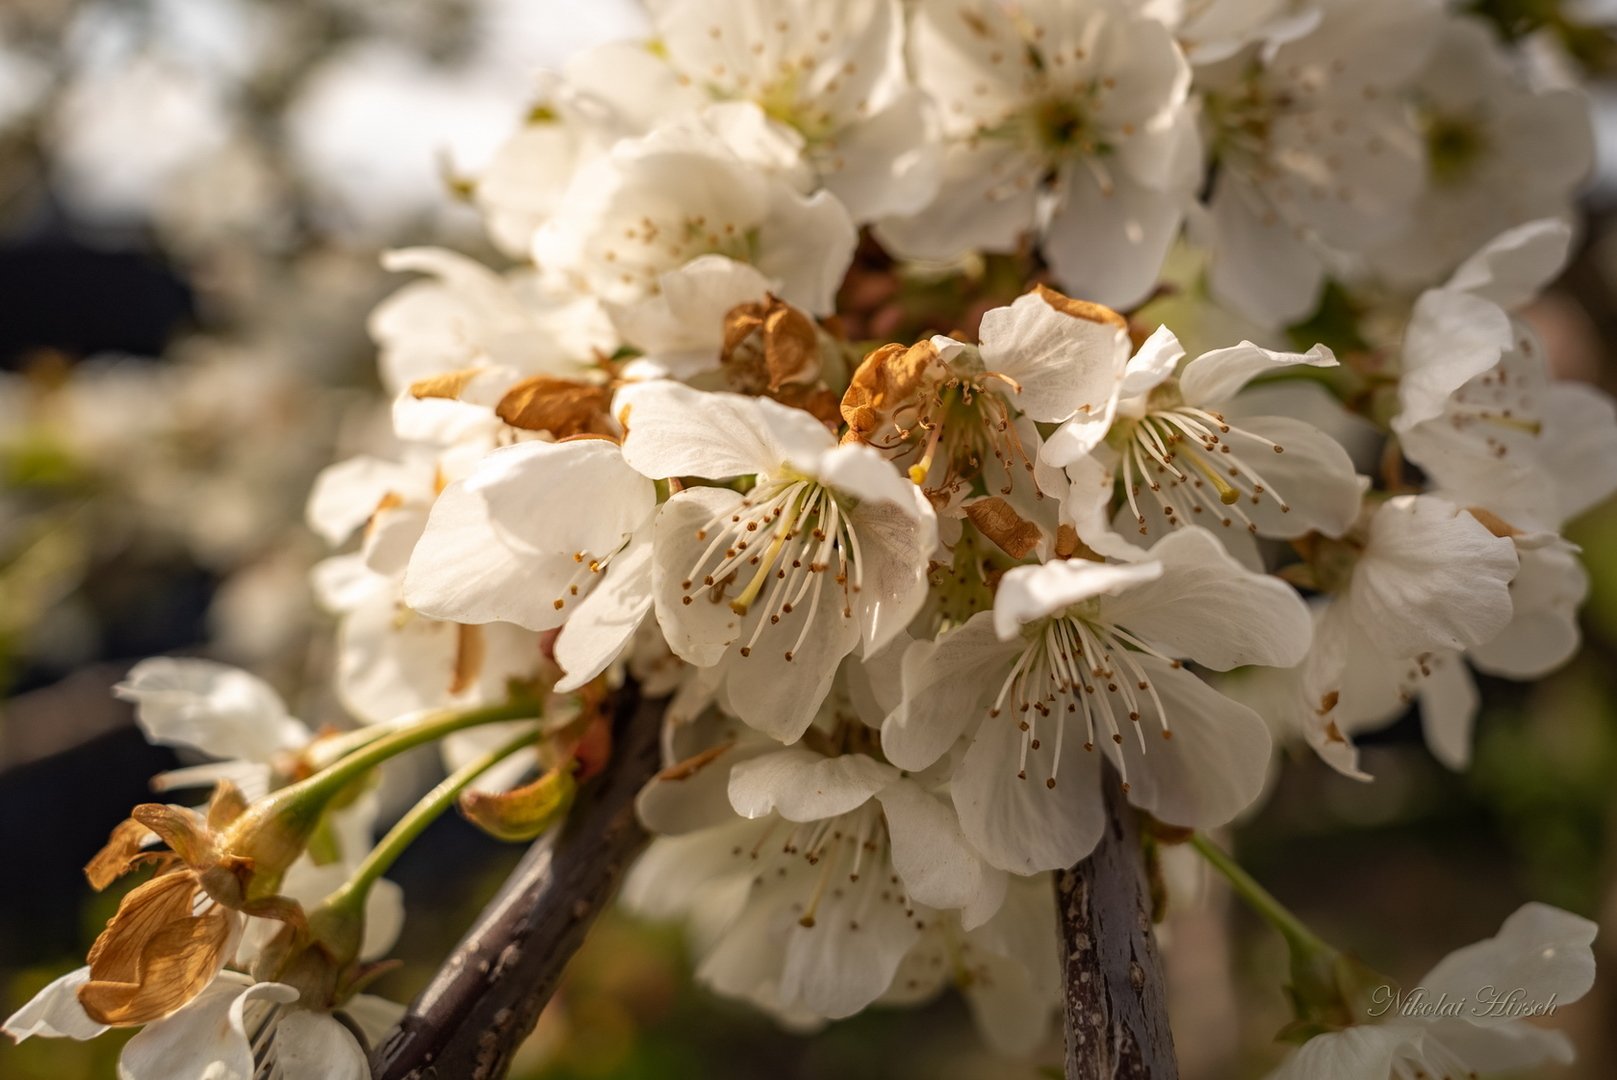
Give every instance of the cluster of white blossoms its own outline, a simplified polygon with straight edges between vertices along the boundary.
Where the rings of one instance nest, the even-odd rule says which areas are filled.
[[[507,832],[502,799],[535,801],[598,767],[600,703],[625,680],[667,699],[663,769],[637,804],[656,839],[624,889],[633,910],[690,923],[701,982],[802,1027],[959,987],[996,1050],[1032,1055],[1049,1037],[1061,1003],[1053,872],[1083,861],[1106,829],[1102,772],[1115,769],[1129,804],[1179,832],[1224,826],[1260,797],[1276,737],[1306,739],[1331,766],[1361,777],[1352,738],[1419,704],[1434,753],[1463,766],[1477,698],[1469,670],[1533,679],[1569,659],[1587,580],[1561,527],[1617,489],[1617,411],[1593,388],[1556,380],[1521,309],[1563,265],[1574,189],[1590,164],[1588,117],[1576,92],[1533,85],[1489,24],[1421,0],[852,0],[656,0],[653,41],[593,49],[545,81],[542,102],[470,191],[512,270],[431,248],[394,252],[389,268],[420,273],[373,316],[394,439],[325,472],[308,503],[312,527],[347,550],[318,567],[315,587],[339,621],[335,670],[341,702],[369,729],[315,738],[220,671],[144,669],[130,685],[146,716],[186,716],[153,734],[239,760],[205,811],[143,806],[93,866],[102,882],[140,860],[167,871],[129,895],[83,972],[68,976],[7,1024],[17,1034],[71,1034],[151,1022],[126,1055],[127,1076],[156,1076],[136,1053],[227,1011],[230,1054],[271,1042],[264,1006],[313,1026],[362,1000],[361,902],[397,850],[396,829],[326,898],[291,887],[301,860],[348,868],[343,849],[314,844],[360,778],[397,750],[443,736],[456,789],[417,808],[440,809],[482,773],[482,823]],[[1308,1043],[1285,1075],[1365,1080],[1484,1071],[1567,1055],[1565,1042],[1503,1025],[1344,1028]],[[1537,906],[1439,970],[1447,987],[1532,955],[1563,1002],[1587,990],[1591,923]],[[1194,355],[1151,312],[1165,290],[1181,309],[1235,312],[1255,338]],[[1316,312],[1328,280],[1350,297],[1350,331],[1291,352],[1285,328]],[[242,922],[281,920],[274,944],[244,958],[233,937]],[[1163,285],[1171,252],[1204,267],[1193,285]],[[537,740],[541,780],[514,787]],[[336,1024],[323,1037],[356,1047],[358,1026]],[[249,747],[207,733],[254,730]]]

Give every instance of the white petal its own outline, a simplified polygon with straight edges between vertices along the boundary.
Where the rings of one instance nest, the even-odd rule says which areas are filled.
[[[1036,290],[1021,296],[1009,306],[992,309],[983,316],[979,333],[983,363],[987,370],[1004,373],[1017,381],[1022,390],[1013,396],[1018,407],[1031,419],[1042,422],[1060,422],[1081,413],[1087,416],[1108,415],[1118,392],[1129,350],[1126,326],[1120,317],[1066,304],[1063,296],[1044,290]]]
[[[1588,576],[1576,554],[1562,542],[1551,546],[1529,549],[1518,547],[1519,569],[1510,586],[1513,608],[1512,619],[1502,632],[1489,641],[1470,649],[1468,655],[1479,669],[1491,674],[1520,679],[1537,679],[1562,665],[1575,653],[1581,640],[1577,612],[1589,590]]]
[[[391,494],[410,500],[431,498],[430,477],[401,463],[362,455],[329,466],[318,475],[311,490],[306,510],[306,519],[311,528],[330,545],[341,544],[370,519],[385,496]]]
[[[1108,187],[1103,188],[1086,164],[1078,163],[1063,170],[1063,196],[1040,245],[1063,290],[1116,307],[1132,308],[1146,299],[1157,284],[1169,247],[1178,236],[1192,193],[1180,190],[1164,191],[1140,183],[1121,169],[1113,173]],[[1193,146],[1197,138],[1193,123],[1180,126]]]
[[[974,145],[956,141],[947,147],[943,164],[943,178],[935,198],[918,214],[881,221],[875,230],[884,247],[902,259],[950,260],[968,251],[1013,251],[1019,236],[1034,226],[1041,162],[1010,140],[976,140]]]
[[[242,1012],[249,1001],[289,1003],[298,999],[297,990],[279,983],[255,983],[246,976],[224,971],[190,1003],[170,1016],[146,1026],[125,1045],[119,1060],[119,1080],[180,1080],[191,1077],[209,1080],[252,1080],[255,1067]]]
[[[834,312],[836,294],[851,263],[858,239],[857,231],[845,208],[830,191],[821,191],[806,199],[780,181],[771,187],[771,201],[759,229],[757,264],[761,272],[780,281],[780,298],[817,316],[827,316]]]
[[[836,154],[843,166],[822,176],[826,187],[843,203],[856,223],[919,212],[936,195],[941,181],[943,158],[942,147],[929,136],[926,112],[929,103],[923,95],[910,89],[890,104],[836,133]]]
[[[717,664],[740,634],[743,620],[724,602],[711,602],[703,595],[686,604],[684,582],[712,541],[709,534],[703,533],[718,516],[729,512],[744,499],[740,493],[721,488],[694,488],[677,493],[660,508],[653,528],[653,587],[656,615],[671,650],[681,659],[705,668]]]
[[[893,865],[913,900],[937,909],[959,909],[963,929],[971,930],[995,915],[1005,897],[1006,881],[1004,872],[988,867],[967,841],[951,804],[926,792],[914,781],[903,780],[886,787],[877,795],[887,819]]]
[[[107,1026],[92,1020],[79,1002],[76,991],[89,980],[89,967],[80,967],[58,978],[46,986],[8,1018],[0,1028],[18,1042],[31,1037],[65,1037],[81,1040],[93,1039],[107,1030]]]
[[[1257,798],[1268,774],[1270,739],[1268,727],[1255,712],[1217,692],[1196,676],[1149,656],[1135,657],[1161,698],[1172,739],[1162,738],[1162,725],[1151,699],[1141,694],[1139,731],[1123,731],[1123,743],[1102,743],[1114,759],[1123,759],[1131,802],[1164,822],[1185,827],[1210,828],[1227,823]]]
[[[760,753],[772,751],[775,745],[760,739],[753,743],[737,743],[718,750],[710,756],[700,756],[682,768],[679,762],[655,776],[636,796],[636,812],[645,827],[662,836],[682,835],[735,823],[736,814],[729,797],[729,776],[734,765]]]
[[[868,656],[888,646],[910,623],[926,600],[928,585],[928,556],[936,543],[936,522],[931,505],[916,486],[900,479],[908,506],[891,503],[865,502],[849,511],[849,521],[858,541],[860,554],[860,590],[854,600],[862,637],[862,655]]]
[[[785,926],[786,954],[780,977],[780,993],[783,1004],[795,1005],[831,1019],[843,1018],[861,1010],[888,988],[901,961],[921,932],[900,903],[857,902],[861,891],[868,896],[882,885],[872,881],[861,890],[848,889],[842,903],[826,904],[812,929],[793,924]]]
[[[427,526],[413,552],[404,581],[404,600],[415,610],[432,618],[470,624],[507,621],[538,631],[559,626],[568,617],[565,608],[555,607],[555,601],[568,596],[568,586],[578,568],[564,547],[543,555],[510,544],[490,519],[488,499],[461,480],[449,485],[434,503]]]
[[[1424,739],[1434,756],[1448,768],[1458,771],[1465,769],[1470,761],[1473,723],[1479,702],[1478,692],[1467,666],[1458,652],[1435,653],[1424,660],[1424,667],[1431,673],[1420,682],[1420,707]]]
[[[811,605],[805,602],[766,631],[757,652],[743,658],[737,649],[727,660],[728,667],[721,690],[721,700],[732,713],[752,727],[784,742],[796,741],[811,724],[830,691],[838,666],[859,642],[859,627],[854,619],[840,617],[841,589],[830,574],[820,574],[818,587],[821,591],[818,615],[810,633],[801,633]],[[765,618],[762,608],[754,608],[753,621]],[[793,648],[790,660],[774,648]]]
[[[1560,271],[1565,264],[1571,240],[1571,229],[1564,221],[1550,219],[1524,223],[1501,233],[1459,266],[1446,284],[1447,289],[1470,293],[1507,310],[1515,310],[1530,302]]]
[[[1540,453],[1543,470],[1552,480],[1560,521],[1572,520],[1617,493],[1617,411],[1610,396],[1594,386],[1561,379],[1548,385],[1545,413],[1546,428]]]
[[[1418,299],[1403,343],[1403,371],[1398,390],[1401,411],[1392,424],[1401,434],[1419,423],[1441,417],[1453,394],[1473,378],[1496,367],[1504,354],[1515,347],[1515,334],[1508,315],[1495,304],[1465,293],[1432,289]]]
[[[119,698],[136,703],[136,720],[149,741],[155,744],[189,746],[217,758],[268,764],[281,751],[302,747],[312,736],[305,724],[287,715],[285,704],[271,686],[245,671],[207,660],[155,658],[139,662],[114,690]]]
[[[405,908],[402,888],[389,879],[378,879],[367,896],[364,919],[365,923],[359,958],[366,961],[379,959],[390,952],[399,939],[405,920]]]
[[[1264,537],[1290,539],[1315,530],[1333,538],[1343,535],[1354,522],[1361,506],[1364,484],[1350,455],[1336,440],[1310,423],[1287,416],[1255,416],[1241,418],[1231,432],[1221,435],[1226,444],[1267,482],[1267,492],[1256,505],[1248,501],[1241,509]],[[1284,448],[1278,455],[1260,439]],[[1281,511],[1279,499],[1290,509]]]
[[[995,629],[1001,640],[1009,641],[1016,637],[1021,627],[1052,615],[1080,602],[1107,595],[1125,595],[1161,577],[1165,571],[1161,563],[1106,564],[1080,559],[1071,559],[1042,564],[1016,566],[1003,575],[996,593],[993,615]]]
[[[896,769],[859,753],[829,757],[797,747],[762,755],[735,765],[731,770],[728,789],[732,807],[743,817],[754,819],[776,812],[788,821],[803,822],[831,818],[858,808],[899,776]]]
[[[1105,822],[1099,785],[1100,752],[1082,750],[1080,738],[1066,738],[1056,786],[1046,786],[1053,760],[1052,740],[1044,739],[1041,750],[1027,754],[1026,778],[1019,778],[1024,735],[1011,715],[985,719],[962,760],[952,784],[952,795],[963,833],[989,864],[1019,875],[1066,868],[1089,854],[1101,837]]]
[[[660,276],[657,295],[626,305],[608,305],[611,321],[626,343],[637,347],[672,378],[686,379],[718,366],[726,315],[738,305],[760,301],[769,293],[771,282],[753,266],[718,255],[705,255]]]
[[[1461,948],[1441,960],[1418,984],[1435,997],[1440,994],[1476,1002],[1487,987],[1506,994],[1519,990],[1525,1002],[1569,1004],[1586,995],[1594,983],[1595,963],[1591,948],[1599,927],[1589,920],[1540,902],[1527,903],[1506,919],[1496,936]],[[1474,1015],[1466,1018],[1485,1027],[1514,1023],[1513,1016]]]
[[[902,701],[882,723],[882,750],[899,767],[912,771],[928,767],[948,750],[982,716],[1022,647],[1019,642],[1005,643],[995,634],[991,613],[979,612],[961,626],[942,634],[936,642],[916,641],[906,650],[902,662]]]
[[[1371,520],[1367,550],[1355,569],[1346,599],[1355,621],[1372,633],[1388,656],[1411,657],[1435,648],[1457,649],[1486,642],[1505,628],[1512,614],[1508,585],[1519,565],[1513,543],[1495,536],[1467,512],[1431,496],[1399,496],[1385,503]]]
[[[622,653],[653,606],[653,548],[651,535],[655,522],[649,517],[642,530],[610,564],[604,578],[575,606],[554,645],[554,657],[566,675],[555,685],[557,693],[567,693],[579,689],[604,671]]]
[[[278,1071],[270,1074],[294,1080],[368,1080],[371,1075],[367,1055],[352,1033],[331,1014],[293,1008],[278,1018],[267,1058]]]
[[[1421,1026],[1409,1024],[1387,1024],[1383,1025],[1355,1026],[1313,1037],[1269,1075],[1268,1080],[1382,1080],[1391,1076],[1394,1064],[1417,1052],[1424,1037]]]
[[[1161,568],[1159,576],[1101,600],[1101,618],[1179,656],[1219,670],[1247,664],[1289,667],[1301,661],[1308,651],[1312,625],[1305,605],[1292,588],[1278,579],[1244,569],[1207,531],[1190,526],[1166,536],[1150,549],[1149,555]]]
[[[375,995],[360,993],[349,999],[340,1011],[358,1026],[368,1043],[373,1047],[377,1046],[393,1026],[398,1023],[406,1011],[404,1005]]]
[[[1445,1018],[1427,1026],[1426,1041],[1428,1045],[1440,1045],[1443,1052],[1453,1056],[1480,1073],[1519,1075],[1547,1063],[1571,1065],[1577,1055],[1567,1032],[1536,1027],[1526,1022],[1484,1027],[1464,1020]]]
[[[1127,363],[1119,397],[1130,398],[1147,393],[1171,376],[1185,353],[1183,346],[1167,326],[1162,324],[1151,334]]]
[[[721,479],[772,472],[789,459],[807,457],[817,449],[830,450],[836,440],[813,415],[766,399],[727,393],[704,393],[677,383],[661,381],[625,387],[614,404],[614,412],[621,417],[627,409],[627,432],[622,449],[625,462],[653,480],[685,475]]]
[[[1180,388],[1186,402],[1197,406],[1215,408],[1230,400],[1254,378],[1296,366],[1335,367],[1338,363],[1333,353],[1325,345],[1317,344],[1306,353],[1278,352],[1262,348],[1249,341],[1244,341],[1237,345],[1205,353],[1189,362],[1180,376]]]
[[[1214,232],[1213,251],[1207,274],[1213,298],[1241,314],[1266,325],[1283,325],[1306,317],[1316,305],[1324,277],[1324,266],[1304,240],[1296,235],[1292,227],[1272,211],[1264,197],[1244,179],[1228,171],[1219,177],[1209,208],[1208,221]]]

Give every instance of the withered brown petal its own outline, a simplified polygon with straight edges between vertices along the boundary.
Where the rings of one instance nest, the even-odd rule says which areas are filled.
[[[151,831],[143,824],[131,818],[125,820],[115,827],[108,841],[83,869],[92,888],[99,892],[129,870],[140,858],[143,840]]]
[[[992,496],[974,501],[965,507],[966,515],[982,534],[1014,558],[1024,558],[1037,546],[1043,534],[1037,525],[1020,516],[1004,498]]]
[[[159,876],[135,888],[122,899],[116,912],[93,944],[86,958],[93,978],[116,982],[132,981],[138,970],[138,959],[145,942],[170,922],[190,917],[199,889],[197,874],[187,869]]]
[[[884,345],[868,354],[855,371],[841,402],[841,412],[850,429],[850,435],[860,440],[868,439],[904,405],[917,403],[924,392],[928,372],[938,361],[938,352],[929,340],[910,346],[892,344]]]
[[[207,824],[209,829],[215,831],[221,830],[241,816],[248,808],[248,800],[237,785],[227,779],[221,779],[217,783],[210,799],[207,811]]]
[[[140,804],[131,811],[131,817],[159,836],[187,865],[195,867],[213,862],[213,837],[205,818],[194,810],[174,805],[156,804]]]
[[[89,980],[79,988],[78,997],[88,1016],[108,1026],[133,1026],[148,1023],[173,1013],[196,997],[215,977],[226,959],[225,953],[232,941],[236,915],[216,905],[197,915],[169,921],[139,942],[131,978],[108,978],[98,974],[93,963]]]
[[[778,390],[787,383],[814,381],[821,368],[818,333],[811,319],[801,311],[778,300],[773,303],[764,320],[765,360],[770,390]]]
[[[509,389],[496,406],[496,415],[507,424],[524,430],[547,431],[559,439],[581,434],[611,435],[613,431],[609,413],[612,392],[607,387],[544,376],[534,376],[518,383]]]

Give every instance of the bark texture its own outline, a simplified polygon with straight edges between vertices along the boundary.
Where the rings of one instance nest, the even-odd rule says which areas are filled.
[[[1104,779],[1107,826],[1099,845],[1089,858],[1055,876],[1064,979],[1065,1077],[1069,1080],[1177,1080],[1179,1074],[1168,1019],[1164,976],[1152,929],[1152,900],[1139,838],[1137,814],[1128,805],[1114,770],[1105,768]]]
[[[398,1026],[379,1044],[371,1059],[375,1080],[496,1080],[507,1073],[516,1049],[530,1032],[594,919],[611,899],[626,868],[649,839],[634,814],[634,797],[658,769],[662,702],[640,702],[632,693],[618,704],[613,754],[602,774],[579,791],[575,806],[563,830],[534,844],[424,991],[414,1000]]]

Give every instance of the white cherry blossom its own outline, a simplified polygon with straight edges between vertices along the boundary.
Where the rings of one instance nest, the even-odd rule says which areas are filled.
[[[1252,379],[1298,366],[1331,367],[1337,361],[1322,345],[1304,354],[1275,352],[1247,342],[1201,355],[1173,374],[1184,350],[1164,326],[1148,339],[1127,366],[1114,403],[1071,419],[1046,442],[1041,457],[1050,465],[1066,468],[1072,481],[1065,508],[1084,542],[1111,555],[1129,556],[1110,535],[1114,486],[1121,481],[1125,504],[1118,512],[1121,533],[1150,539],[1178,526],[1199,525],[1268,537],[1293,538],[1315,531],[1340,536],[1357,516],[1362,484],[1346,451],[1331,437],[1306,422],[1289,416],[1255,415],[1241,404],[1242,392]]]
[[[1014,4],[993,0],[927,0],[916,5],[910,47],[918,85],[936,100],[945,146],[942,189],[922,212],[883,223],[879,234],[899,255],[944,260],[972,250],[1012,251],[1024,233],[1033,233],[1065,291],[1115,306],[1131,306],[1149,295],[1200,181],[1200,145],[1188,100],[1190,69],[1165,26],[1118,0],[1043,0]]]
[[[1269,1080],[1402,1080],[1413,1077],[1470,1077],[1520,1072],[1548,1064],[1570,1064],[1575,1056],[1564,1032],[1541,1029],[1527,1021],[1519,1009],[1570,1004],[1587,994],[1594,982],[1594,958],[1590,947],[1598,931],[1594,922],[1541,903],[1528,903],[1507,918],[1496,936],[1452,952],[1412,986],[1396,992],[1390,985],[1373,991],[1366,1023],[1315,1036],[1270,1075]],[[1427,1002],[1465,1003],[1455,1015],[1432,1016],[1399,1007],[1418,988]]]
[[[1490,642],[1510,624],[1514,612],[1510,584],[1520,568],[1516,547],[1509,539],[1497,536],[1467,511],[1434,495],[1403,495],[1367,509],[1367,519],[1339,541],[1318,540],[1311,561],[1317,584],[1331,596],[1317,620],[1312,650],[1301,672],[1301,700],[1297,703],[1309,742],[1332,767],[1362,779],[1351,734],[1386,723],[1420,692],[1434,743],[1450,761],[1457,761],[1473,705],[1457,652]]]
[[[1361,252],[1403,226],[1420,191],[1424,173],[1423,149],[1398,92],[1426,58],[1438,6],[1426,0],[1323,0],[1318,21],[1307,34],[1240,54],[1197,71],[1216,174],[1200,234],[1212,250],[1208,281],[1214,297],[1244,315],[1271,325],[1299,320],[1315,308],[1324,278],[1327,258],[1338,252]]]
[[[651,521],[656,502],[655,485],[627,465],[617,445],[601,438],[556,443],[526,442],[495,451],[437,497],[422,536],[413,549],[403,587],[406,603],[426,616],[467,624],[506,622],[537,631],[562,627],[554,652],[566,675],[557,689],[571,691],[598,675],[624,648],[651,606]]]
[[[727,487],[694,487],[678,492],[659,510],[654,528],[653,591],[656,616],[674,653],[698,667],[715,668],[729,709],[744,721],[789,742],[800,736],[825,698],[838,665],[857,646],[868,656],[893,639],[916,613],[926,594],[925,557],[936,541],[935,515],[920,493],[874,450],[860,445],[843,445],[813,416],[762,398],[696,391],[674,383],[652,382],[621,391],[616,409],[626,420],[623,461],[651,478],[685,477],[752,482],[746,493]]]
[[[1506,226],[1570,213],[1574,193],[1592,170],[1594,151],[1588,104],[1580,90],[1532,88],[1486,21],[1465,14],[1443,19],[1425,67],[1411,87],[1427,152],[1428,178],[1405,228],[1390,235],[1367,254],[1379,278],[1403,287],[1434,285]]]
[[[815,314],[827,314],[856,243],[855,228],[840,203],[829,192],[801,193],[791,176],[769,171],[743,151],[795,160],[796,148],[768,125],[763,113],[748,103],[712,107],[682,123],[661,127],[641,138],[622,141],[578,171],[556,212],[535,235],[533,257],[550,278],[609,302],[628,304],[656,295],[661,275],[703,255],[718,254],[753,265],[773,282],[780,297]],[[738,151],[738,141],[753,140]]]
[[[667,769],[642,792],[637,806],[647,826],[664,835],[632,873],[624,894],[631,907],[648,916],[690,918],[701,931],[699,978],[721,993],[745,999],[795,1022],[849,1016],[888,992],[901,965],[946,908],[964,931],[980,927],[999,909],[1006,892],[1006,876],[986,865],[965,840],[948,802],[928,791],[921,780],[860,752],[829,755],[802,747],[779,748],[746,733],[733,733],[710,749]]]
[[[1306,654],[1310,635],[1306,608],[1288,585],[1241,568],[1205,530],[1187,529],[1158,540],[1144,561],[1118,565],[1071,560],[1013,568],[1001,579],[993,607],[933,641],[912,644],[903,661],[904,700],[883,723],[883,751],[900,767],[915,769],[937,760],[961,735],[971,739],[951,787],[965,833],[992,864],[1020,873],[1066,867],[1087,855],[1098,840],[1103,821],[1099,784],[1102,753],[1121,771],[1130,800],[1166,822],[1204,827],[1228,821],[1256,797],[1268,767],[1269,735],[1261,719],[1182,668],[1182,657],[1221,671],[1242,664],[1291,666]]]
[[[655,30],[680,81],[720,100],[749,100],[802,140],[802,152],[823,185],[845,205],[857,223],[920,208],[936,189],[939,148],[930,135],[923,96],[908,85],[903,51],[904,13],[900,0],[853,0],[835,5],[799,0],[679,0],[662,6],[654,18]]]

